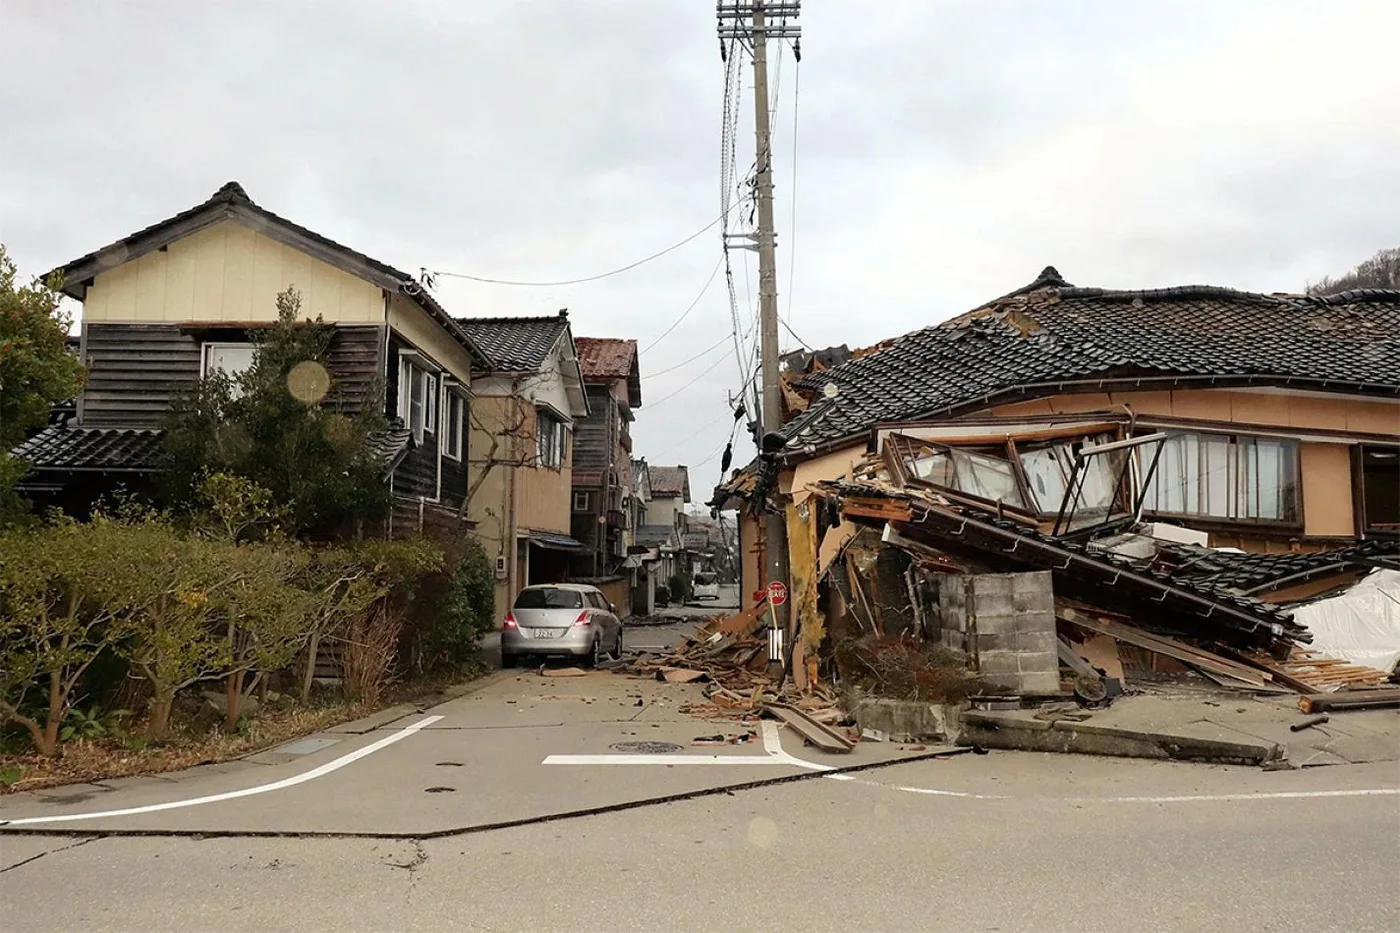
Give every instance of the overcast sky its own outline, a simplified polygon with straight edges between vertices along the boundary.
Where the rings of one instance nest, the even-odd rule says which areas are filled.
[[[1295,290],[1400,242],[1400,71],[1394,62],[1400,2],[1248,0],[1182,2],[806,0],[802,66],[773,44],[780,306],[796,334],[813,346],[868,344],[951,316],[1027,282],[1049,263],[1075,284],[1139,288],[1204,282],[1264,291]],[[41,272],[200,201],[233,178],[261,205],[395,266],[531,281],[579,278],[619,267],[676,243],[719,216],[723,77],[711,0],[384,0],[380,2],[95,0],[0,0],[0,237],[26,274]],[[682,324],[643,355],[636,452],[656,463],[690,463],[697,494],[713,485],[728,426],[725,395],[741,385],[722,274]],[[589,284],[554,288],[510,288],[441,277],[436,294],[456,316],[545,314],[567,306],[578,336],[636,337],[645,348],[693,302],[721,256],[717,229],[638,269]],[[741,318],[752,319],[757,280],[753,256],[733,255]],[[746,68],[738,149],[741,173],[753,160],[751,76]]]

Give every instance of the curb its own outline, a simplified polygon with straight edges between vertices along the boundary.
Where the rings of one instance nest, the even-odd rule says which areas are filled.
[[[983,712],[963,712],[961,744],[1001,749],[1241,765],[1260,765],[1283,757],[1281,746],[1270,743],[1245,743],[1108,727],[1086,722],[1057,721],[1051,722]]]

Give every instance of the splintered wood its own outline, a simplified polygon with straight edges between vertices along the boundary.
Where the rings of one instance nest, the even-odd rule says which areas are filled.
[[[819,723],[829,725],[841,721],[844,715],[838,707],[839,696],[830,688],[815,681],[810,668],[805,692],[794,683],[769,675],[768,644],[766,637],[751,634],[762,622],[768,606],[764,602],[726,619],[717,617],[669,651],[643,655],[624,668],[632,674],[675,683],[702,683],[706,702],[686,705],[680,711],[707,718],[740,719],[756,717],[768,703],[783,700]]]

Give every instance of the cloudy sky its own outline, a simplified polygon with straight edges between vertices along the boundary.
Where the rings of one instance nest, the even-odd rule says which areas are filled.
[[[794,333],[813,346],[866,344],[941,320],[1026,282],[1052,263],[1073,283],[1137,288],[1204,282],[1265,291],[1294,290],[1400,242],[1400,71],[1393,60],[1400,8],[1393,0],[1230,0],[1226,2],[806,0],[802,65],[773,44],[780,306]],[[234,178],[263,206],[405,270],[429,269],[499,279],[556,282],[621,267],[676,243],[719,217],[723,84],[712,0],[295,0],[230,2],[157,0],[0,0],[0,237],[26,274],[41,272],[200,201]],[[717,227],[657,260],[590,284],[548,288],[500,286],[441,276],[436,294],[456,316],[542,314],[569,307],[577,335],[636,337],[645,348],[637,451],[656,463],[693,464],[696,488],[712,485],[728,429],[725,398],[741,386],[723,273],[701,294],[721,255]],[[740,319],[753,320],[757,263],[742,251],[732,257]],[[752,163],[751,77],[745,70],[738,150],[741,176]],[[665,339],[651,344],[695,301],[695,307]]]

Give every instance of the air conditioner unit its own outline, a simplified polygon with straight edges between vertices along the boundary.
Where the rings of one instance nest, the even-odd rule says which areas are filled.
[[[503,580],[507,577],[508,568],[507,559],[504,555],[495,557],[495,568],[494,570],[496,579]]]

